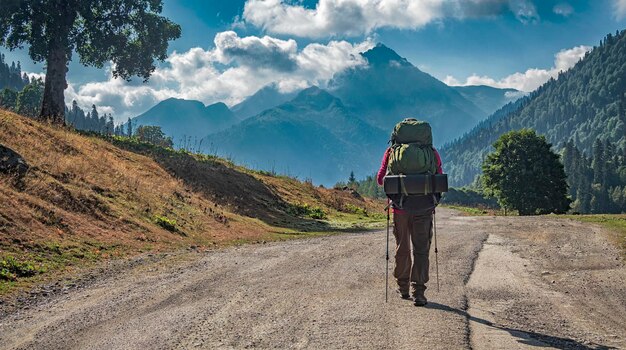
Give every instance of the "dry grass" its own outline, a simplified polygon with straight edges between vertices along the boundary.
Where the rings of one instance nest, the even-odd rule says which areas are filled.
[[[384,203],[355,197],[351,193],[322,189],[290,178],[269,176],[231,165],[226,161],[158,149],[135,149],[94,136],[85,136],[66,129],[53,127],[7,112],[0,110],[0,143],[19,153],[32,167],[20,183],[0,174],[0,258],[11,256],[34,261],[45,271],[61,271],[69,266],[111,257],[126,256],[141,252],[170,250],[193,246],[206,247],[271,238],[270,231],[277,235],[306,231],[336,231],[335,222],[375,221],[370,214],[382,210]],[[290,215],[289,207],[303,203],[320,208],[327,214],[329,220],[322,221]],[[175,223],[175,229],[163,228],[163,217]],[[355,207],[365,211],[354,212]]]

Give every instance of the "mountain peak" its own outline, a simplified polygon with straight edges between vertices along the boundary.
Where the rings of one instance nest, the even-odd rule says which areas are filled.
[[[313,86],[308,88],[301,91],[292,102],[298,104],[305,104],[319,110],[326,108],[330,106],[334,103],[342,103],[339,99],[332,95],[327,91],[316,86]]]
[[[368,62],[371,65],[388,65],[395,61],[398,65],[406,66],[412,65],[404,58],[398,55],[395,51],[381,43],[378,43],[375,47],[361,54]]]
[[[225,111],[229,110],[228,106],[225,103],[221,102],[216,102],[216,103],[206,106],[205,108],[214,110]]]

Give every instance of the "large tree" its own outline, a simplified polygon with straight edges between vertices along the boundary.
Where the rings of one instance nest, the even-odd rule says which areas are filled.
[[[564,169],[557,154],[552,151],[544,136],[538,136],[533,130],[525,129],[524,130],[508,132],[500,137],[494,144],[495,151],[487,156],[483,164],[483,178],[484,192],[497,198],[500,205],[505,208],[518,210],[521,215],[528,215],[552,213],[564,213],[569,209],[571,201],[567,196],[568,189]]]
[[[41,118],[60,124],[64,124],[64,91],[67,87],[66,75],[73,52],[77,53],[82,64],[102,68],[107,62],[112,62],[113,76],[128,79],[135,75],[147,80],[155,68],[155,60],[163,61],[167,56],[168,41],[178,38],[181,31],[178,25],[159,15],[162,10],[162,0],[0,0],[0,45],[12,50],[28,45],[30,56],[35,62],[46,62],[46,73],[44,95],[40,113]]]

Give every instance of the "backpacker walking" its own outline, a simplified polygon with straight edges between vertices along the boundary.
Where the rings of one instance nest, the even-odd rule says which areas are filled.
[[[398,286],[398,291],[403,299],[410,299],[412,294],[416,306],[424,306],[427,302],[425,295],[426,285],[429,280],[429,254],[432,237],[433,215],[441,195],[437,194],[416,195],[402,194],[390,196],[393,213],[393,232],[396,242],[394,275]],[[396,125],[391,137],[391,146],[385,152],[377,178],[378,184],[382,186],[385,175],[392,175],[443,174],[441,159],[437,151],[432,144],[432,132],[429,123],[413,119],[406,119]]]

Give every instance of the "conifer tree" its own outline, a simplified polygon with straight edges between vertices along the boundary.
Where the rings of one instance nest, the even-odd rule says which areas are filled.
[[[127,126],[127,135],[128,137],[132,137],[133,135],[133,126],[132,121],[129,117],[128,119]]]

